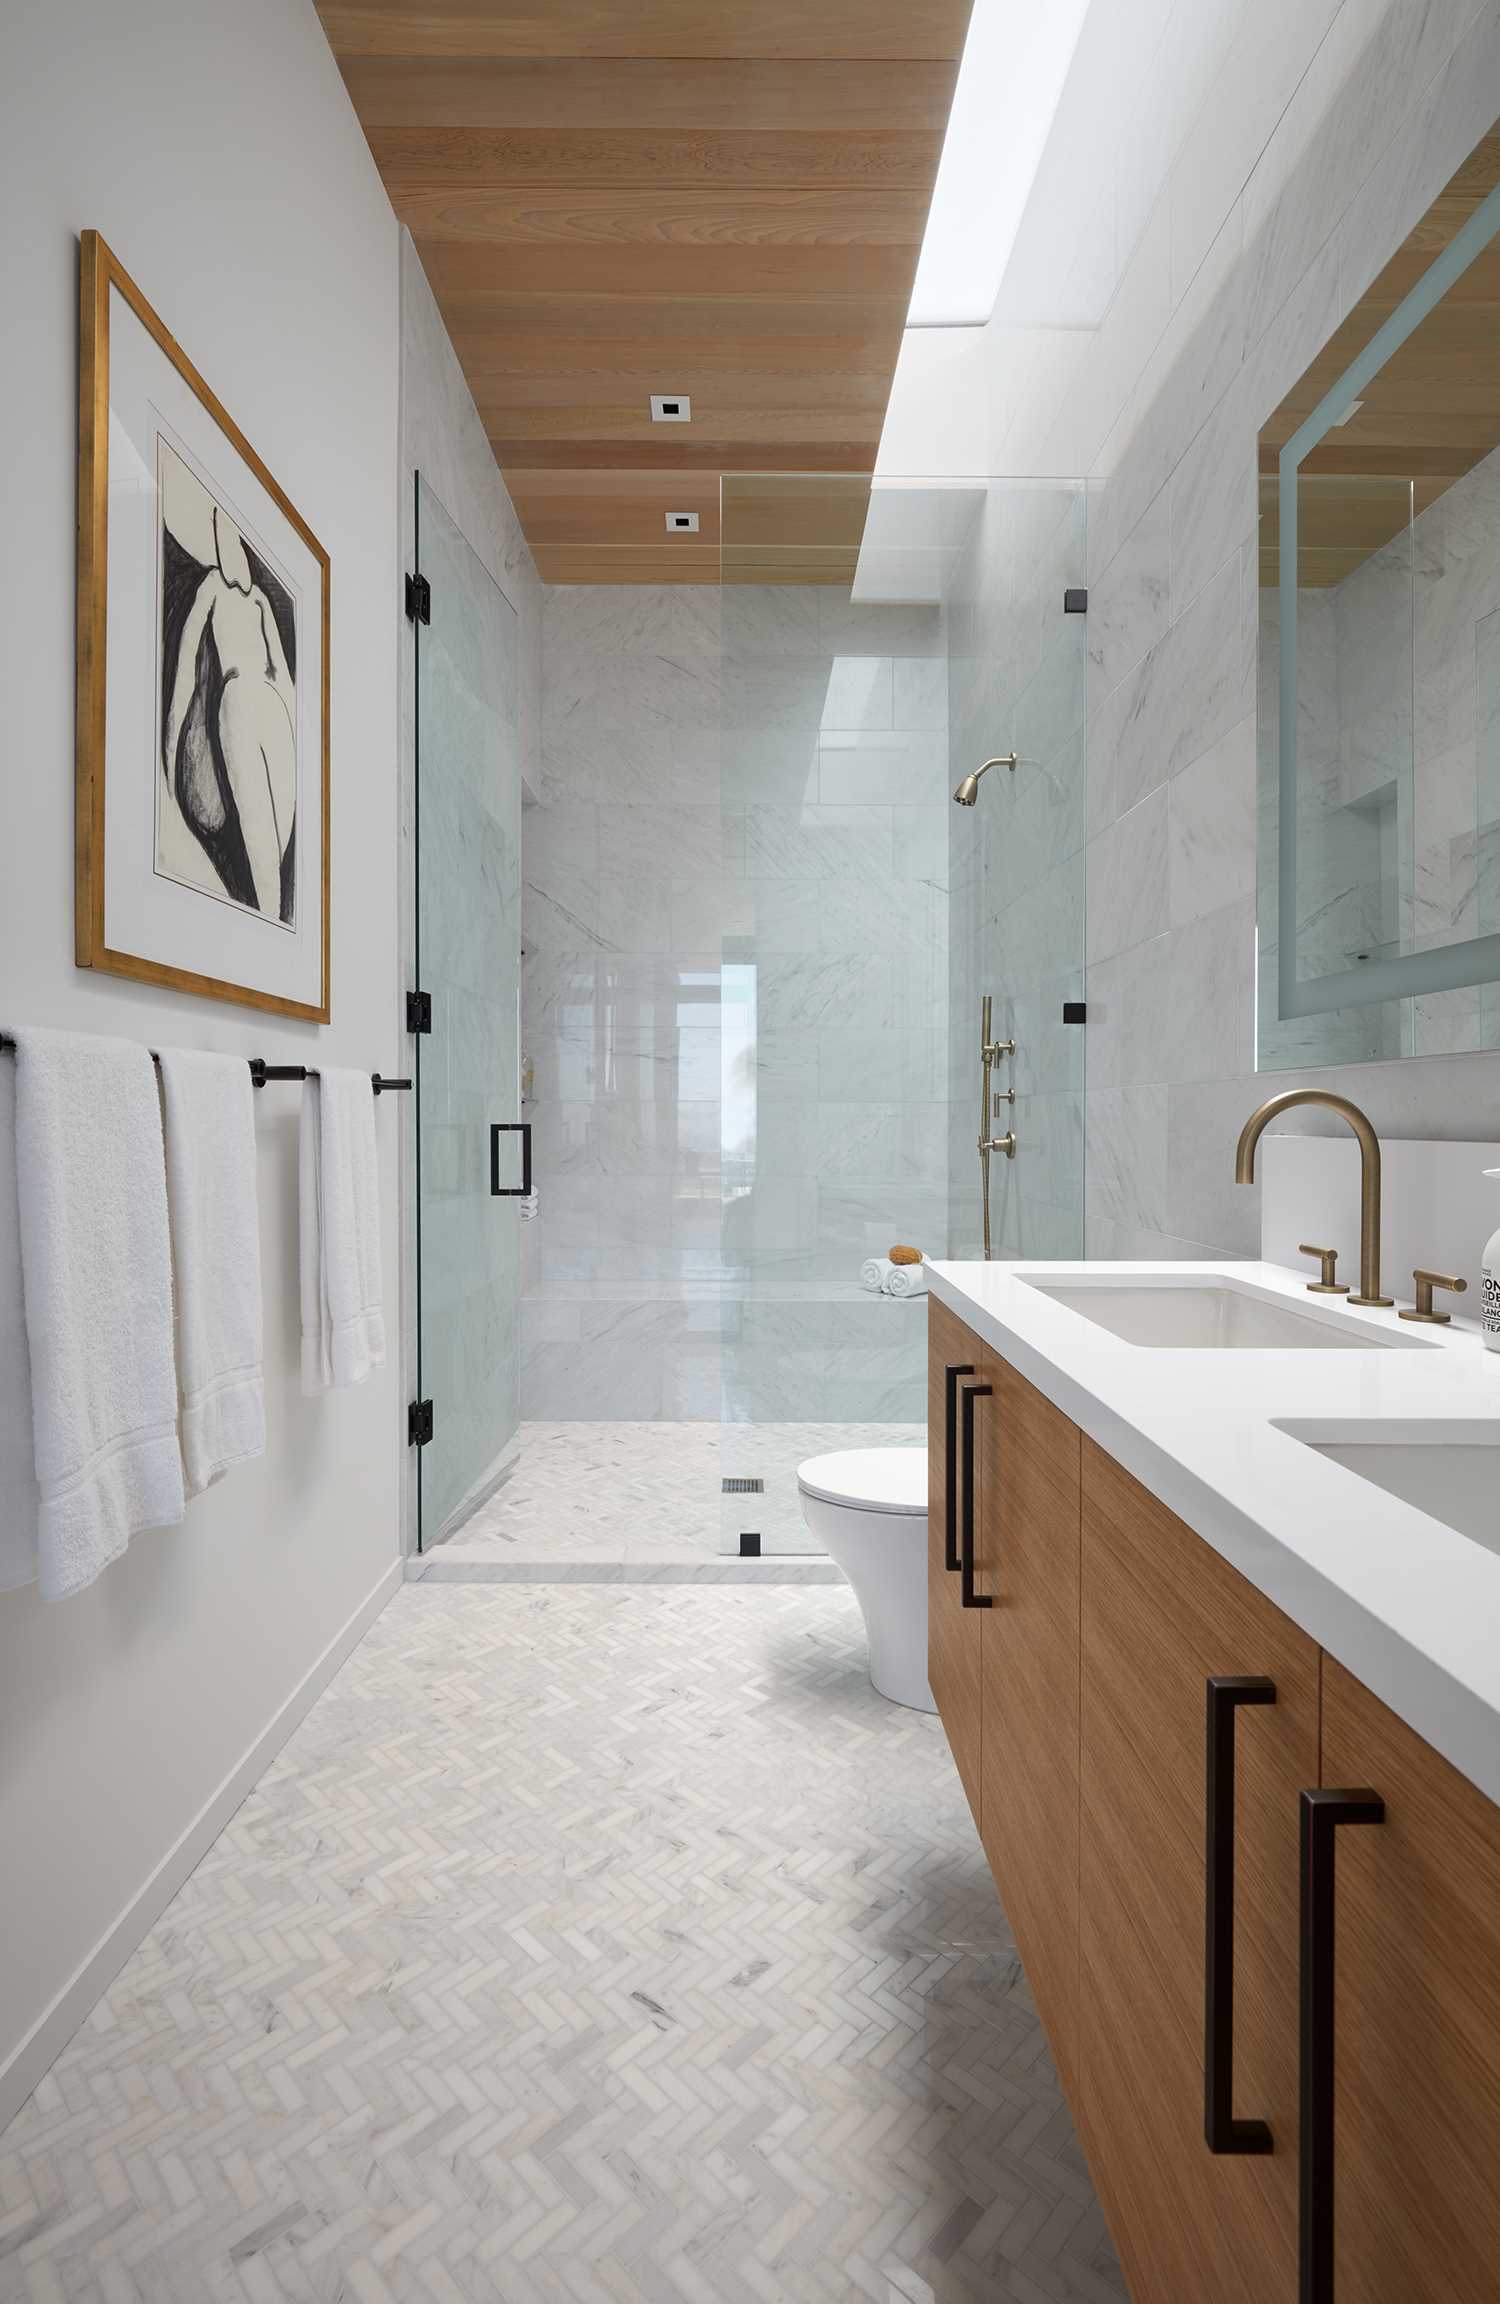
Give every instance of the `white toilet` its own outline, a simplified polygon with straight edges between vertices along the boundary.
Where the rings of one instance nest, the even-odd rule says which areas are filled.
[[[797,1469],[800,1498],[805,1524],[849,1577],[864,1618],[869,1644],[869,1674],[876,1691],[891,1701],[930,1713],[937,1710],[927,1680],[927,1549],[928,1459],[925,1447],[854,1449],[810,1458]]]

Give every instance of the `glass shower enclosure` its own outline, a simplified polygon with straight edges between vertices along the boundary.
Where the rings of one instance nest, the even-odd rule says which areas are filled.
[[[925,1441],[926,1324],[919,1287],[889,1268],[891,1246],[965,1258],[982,1254],[985,1183],[995,1256],[1083,1255],[1083,1035],[1064,1010],[1084,997],[1085,617],[1067,598],[1085,583],[1083,486],[1075,481],[874,482],[869,475],[726,475],[721,496],[722,1079],[720,1168],[721,1552],[745,1555],[815,1550],[800,1517],[795,1466],[823,1450]],[[989,1105],[980,1119],[983,1002],[993,1015]],[[989,759],[970,806],[954,805],[955,788]]]
[[[417,1401],[432,1404],[431,1434],[419,1451],[417,1532],[421,1550],[453,1534],[487,1497],[511,1461],[519,1418],[520,1205],[529,1177],[529,1145],[519,1118],[520,766],[515,611],[421,475],[415,477],[416,578],[412,602],[415,897],[412,932],[415,986],[424,1006],[415,1019],[416,1147],[414,1168]]]

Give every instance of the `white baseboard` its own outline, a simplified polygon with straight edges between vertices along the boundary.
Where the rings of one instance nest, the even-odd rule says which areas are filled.
[[[402,1582],[403,1562],[394,1559],[293,1691],[28,2032],[0,2066],[0,2132],[23,2105],[125,1963]]]

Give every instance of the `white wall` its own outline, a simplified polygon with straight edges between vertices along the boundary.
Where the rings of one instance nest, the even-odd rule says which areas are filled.
[[[259,0],[250,15],[227,0],[50,0],[6,11],[0,100],[0,210],[5,216],[0,386],[9,439],[0,479],[5,543],[1,624],[0,1017],[290,1059],[403,1069],[397,1010],[398,230],[308,0]],[[72,961],[74,576],[77,232],[98,227],[331,553],[333,1024],[322,1032],[77,971]],[[30,2085],[201,1845],[215,1797],[323,1659],[396,1575],[400,1405],[397,1355],[366,1388],[304,1402],[297,1385],[295,1087],[268,1087],[258,1101],[269,1452],[191,1506],[180,1529],[143,1536],[86,1596],[45,1609],[30,1591],[0,1597],[0,2120]],[[380,1105],[388,1302],[397,1301],[396,1151],[408,1107],[395,1097]]]
[[[1087,1244],[1095,1256],[1258,1251],[1257,1195],[1232,1184],[1234,1137],[1258,1095],[1303,1077],[1254,1078],[1256,467],[1257,429],[1500,111],[1500,4],[1453,0],[1097,0],[989,338],[992,450],[997,471],[1089,475]],[[1500,1057],[1472,1055],[1317,1070],[1360,1101],[1388,1134],[1488,1138],[1500,1128]],[[1070,265],[1051,275],[1038,255],[1058,245],[1056,203],[1068,201]]]

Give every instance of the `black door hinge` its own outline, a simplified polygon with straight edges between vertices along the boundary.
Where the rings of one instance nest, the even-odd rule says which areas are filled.
[[[408,573],[405,578],[405,612],[408,620],[428,625],[431,620],[431,590],[429,581],[424,575]]]
[[[432,1030],[432,996],[424,991],[408,991],[406,995],[406,1029],[409,1034],[430,1034]]]
[[[408,1408],[408,1445],[420,1447],[430,1443],[434,1434],[434,1407],[431,1399],[411,1402]]]
[[[1064,612],[1071,614],[1083,614],[1087,612],[1088,604],[1088,595],[1087,588],[1066,588],[1064,595]]]

